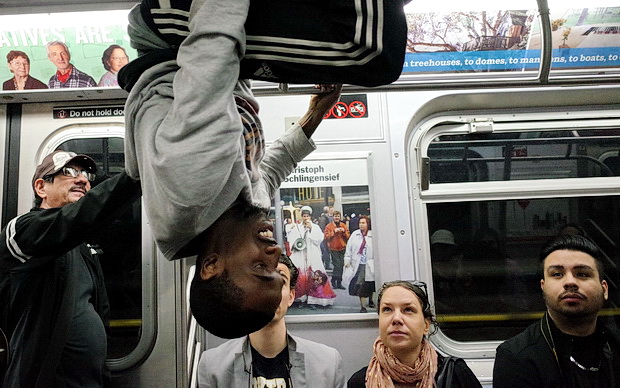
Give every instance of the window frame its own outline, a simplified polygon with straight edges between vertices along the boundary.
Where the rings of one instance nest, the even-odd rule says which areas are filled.
[[[141,281],[142,295],[142,321],[139,339],[134,349],[124,357],[107,359],[106,364],[112,372],[120,372],[129,370],[140,365],[150,354],[157,336],[157,299],[156,292],[157,260],[155,247],[143,204],[141,202],[141,263],[142,277]],[[54,151],[57,147],[70,140],[76,140],[108,138],[119,138],[125,140],[125,129],[122,123],[97,123],[95,124],[78,124],[64,126],[55,131],[42,142],[37,153],[37,160]]]
[[[507,110],[495,110],[464,112],[439,112],[418,123],[412,131],[409,143],[405,146],[408,154],[410,166],[407,166],[411,193],[411,218],[413,226],[415,247],[418,252],[417,269],[418,279],[427,282],[431,302],[434,306],[434,288],[430,255],[430,232],[428,228],[428,214],[426,205],[434,203],[530,199],[561,198],[592,196],[620,195],[620,179],[616,177],[598,177],[451,183],[431,183],[423,180],[430,179],[428,153],[428,149],[433,139],[440,135],[453,135],[484,131],[503,133],[519,131],[536,132],[543,130],[551,131],[557,129],[620,128],[620,108],[594,108],[589,109],[577,108],[564,109],[548,112],[538,108]],[[431,339],[439,349],[449,354],[465,358],[474,358],[489,359],[494,357],[496,347],[505,340],[463,342],[452,339],[443,333],[440,329]]]

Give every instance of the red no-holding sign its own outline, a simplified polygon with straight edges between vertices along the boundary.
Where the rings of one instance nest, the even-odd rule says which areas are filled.
[[[359,118],[364,118],[368,117],[368,109],[367,96],[364,94],[353,94],[349,95],[342,95],[339,101],[335,105],[324,117],[326,119]]]
[[[344,118],[348,116],[349,112],[349,106],[345,103],[341,101],[338,101],[331,110],[331,115],[336,118]]]

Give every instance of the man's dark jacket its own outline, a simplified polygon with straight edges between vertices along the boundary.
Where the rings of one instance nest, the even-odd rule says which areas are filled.
[[[85,242],[125,211],[140,194],[140,183],[122,173],[101,183],[76,202],[59,208],[47,209],[36,208],[10,221],[0,235],[0,325],[9,334],[11,359],[2,387],[51,387],[74,311],[75,293],[79,260],[83,260],[93,278],[95,296],[92,300],[93,306],[106,325],[109,307],[100,265]]]
[[[523,332],[501,344],[497,349],[493,377],[493,388],[512,388],[516,387],[523,388],[573,388],[571,377],[566,377],[563,382],[560,366],[543,334],[544,318],[527,327]],[[617,333],[608,329],[599,322],[597,329],[603,331],[603,336],[609,344],[613,354],[613,360],[603,360],[602,362],[613,363],[608,367],[603,369],[615,371],[615,387],[620,387],[620,338]],[[569,370],[570,366],[568,356],[559,355],[563,370]],[[607,376],[608,381],[612,381],[611,376]]]

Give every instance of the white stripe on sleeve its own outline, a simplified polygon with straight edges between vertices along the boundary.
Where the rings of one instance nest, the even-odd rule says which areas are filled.
[[[24,263],[32,257],[23,253],[15,240],[16,230],[15,226],[16,222],[19,217],[16,217],[9,222],[7,226],[6,237],[6,243],[7,247],[12,255],[21,262]]]

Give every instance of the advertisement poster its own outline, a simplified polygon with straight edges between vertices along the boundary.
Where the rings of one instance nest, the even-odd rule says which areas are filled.
[[[137,52],[129,46],[129,39],[126,31],[128,10],[104,11],[0,16],[0,57],[7,64],[0,67],[0,79],[3,91],[74,87],[117,87],[116,75],[120,67],[137,57]],[[402,74],[507,72],[534,71],[539,68],[541,60],[541,30],[535,2],[503,3],[502,8],[491,2],[477,1],[458,8],[449,7],[447,3],[421,4],[413,1],[405,7],[408,28],[406,53]],[[551,5],[552,69],[567,69],[620,68],[620,6],[595,5],[588,8],[561,3]],[[352,108],[347,106],[333,112],[331,118],[365,116],[363,102],[359,102]]]
[[[497,9],[492,8],[472,11],[462,10],[418,11],[412,2],[406,9],[408,32],[407,52],[402,74],[437,72],[486,72],[536,70],[540,66],[541,46],[540,25],[536,9],[521,9],[517,8]],[[620,7],[568,8],[564,7],[551,9],[553,49],[552,54],[552,68],[620,67]]]
[[[0,16],[0,57],[6,65],[0,67],[0,80],[3,86],[2,90],[13,90],[80,87],[118,87],[116,75],[119,69],[129,61],[136,58],[137,52],[129,46],[129,38],[126,31],[128,10],[90,12]]]
[[[353,159],[302,161],[281,186],[280,192],[283,226],[284,249],[299,270],[299,278],[297,282],[295,303],[288,311],[288,315],[355,313],[377,311],[374,302],[376,298],[374,281],[361,280],[360,272],[374,274],[374,265],[371,214],[367,170],[367,159]]]
[[[551,11],[550,15],[552,35],[553,59],[552,68],[620,67],[620,7],[611,7],[573,8],[557,12]],[[539,26],[535,25],[532,31],[532,38],[527,48],[531,51],[536,52],[540,49]]]

